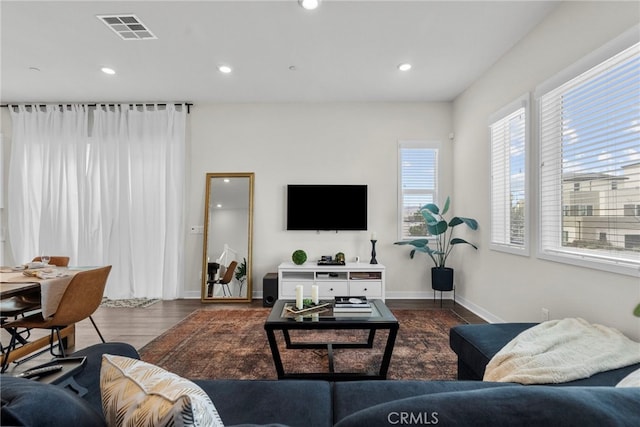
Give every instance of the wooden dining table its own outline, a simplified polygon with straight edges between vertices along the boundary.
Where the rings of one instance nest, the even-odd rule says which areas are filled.
[[[27,274],[23,271],[5,267],[0,267],[0,299],[24,295],[33,295],[38,292],[40,293],[42,312],[43,317],[48,317],[54,314],[63,294],[74,275],[81,271],[85,271],[96,267],[53,267],[49,269],[42,269],[39,278],[36,274],[37,270],[27,270]],[[12,362],[20,359],[44,347],[49,346],[51,338],[47,335],[25,344],[11,351],[8,362]],[[72,347],[75,343],[75,325],[69,325],[61,330],[61,336],[65,342],[65,347]],[[4,355],[0,355],[0,363],[4,363]]]

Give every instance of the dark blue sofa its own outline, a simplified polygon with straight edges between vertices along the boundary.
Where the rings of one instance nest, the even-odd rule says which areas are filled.
[[[195,380],[209,395],[226,425],[342,426],[424,425],[457,426],[506,426],[521,425],[540,426],[557,425],[596,426],[606,425],[637,426],[640,420],[640,388],[523,386],[512,384],[471,381],[362,381],[331,383],[323,381],[292,380],[283,381],[217,380]],[[87,357],[87,363],[83,371],[75,377],[78,384],[88,389],[88,393],[81,398],[63,388],[5,375],[0,376],[1,425],[52,426],[102,426],[105,422],[102,416],[99,383],[101,354],[108,353],[138,358],[136,350],[127,344],[109,343],[92,346],[73,355]]]

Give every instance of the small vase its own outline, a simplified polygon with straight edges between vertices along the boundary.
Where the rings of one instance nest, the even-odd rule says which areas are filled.
[[[452,268],[444,267],[434,267],[431,269],[432,289],[439,291],[449,291],[453,290],[453,285],[454,271]]]

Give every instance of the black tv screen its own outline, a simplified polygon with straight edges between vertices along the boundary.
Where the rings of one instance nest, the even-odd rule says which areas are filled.
[[[287,185],[287,211],[286,224],[287,230],[367,230],[367,185]]]

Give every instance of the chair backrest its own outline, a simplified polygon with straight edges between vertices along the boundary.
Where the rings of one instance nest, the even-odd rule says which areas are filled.
[[[227,268],[223,277],[220,281],[221,284],[226,284],[230,282],[231,282],[232,278],[237,266],[237,262],[236,261],[232,261]]]
[[[95,312],[102,301],[103,296],[108,276],[112,267],[112,265],[100,268],[78,272],[72,279],[66,289],[62,297],[55,313],[52,317],[52,324],[56,326],[64,326],[78,322],[87,318]]]
[[[49,264],[52,265],[60,267],[67,267],[69,263],[70,258],[66,256],[51,256],[50,259]],[[32,262],[41,262],[41,258],[40,256],[36,256],[33,260]]]

